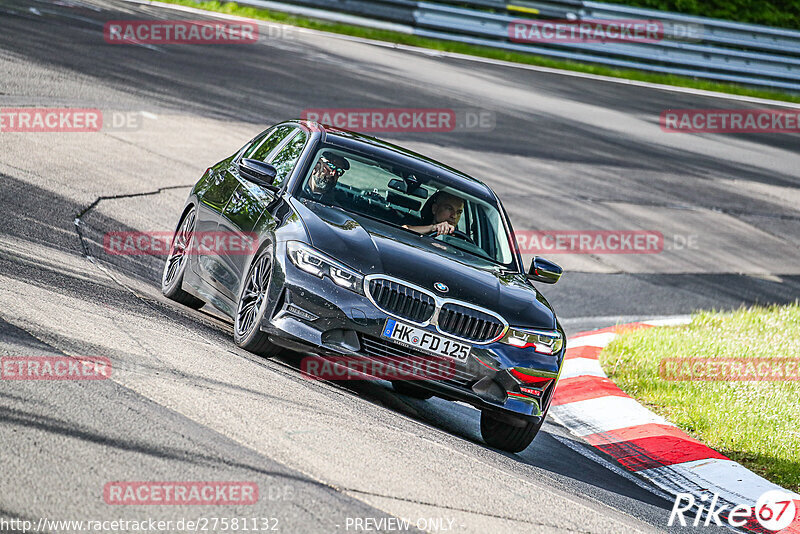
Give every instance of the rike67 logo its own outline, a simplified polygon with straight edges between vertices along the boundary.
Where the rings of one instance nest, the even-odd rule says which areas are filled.
[[[719,494],[703,495],[697,500],[694,495],[687,493],[676,494],[676,499],[667,524],[670,528],[676,521],[683,527],[707,527],[713,524],[720,527],[727,526],[759,532],[773,532],[796,533],[800,532],[800,520],[796,520],[800,496],[779,490],[770,490],[760,496],[754,506],[741,504],[734,506],[720,502]],[[685,515],[689,516],[694,511],[693,521],[689,524]]]

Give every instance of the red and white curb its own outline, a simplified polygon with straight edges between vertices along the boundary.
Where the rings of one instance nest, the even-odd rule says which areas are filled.
[[[693,494],[700,504],[707,504],[715,494],[732,508],[738,505],[754,506],[761,495],[770,490],[778,490],[790,494],[795,501],[797,511],[794,522],[780,533],[800,533],[800,496],[766,480],[688,435],[668,421],[652,412],[627,395],[606,376],[598,360],[600,351],[621,332],[648,327],[689,324],[689,317],[632,323],[577,334],[569,339],[562,373],[549,413],[573,433],[615,460],[626,470],[633,472],[672,494]],[[768,532],[752,516],[744,528],[751,531]]]

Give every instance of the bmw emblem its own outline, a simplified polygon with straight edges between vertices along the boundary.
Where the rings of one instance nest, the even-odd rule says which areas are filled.
[[[449,291],[449,290],[448,286],[441,282],[437,282],[435,283],[434,284],[434,288],[440,292],[445,293]]]

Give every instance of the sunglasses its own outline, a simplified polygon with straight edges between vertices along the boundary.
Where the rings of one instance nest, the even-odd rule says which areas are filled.
[[[321,156],[320,161],[327,166],[336,173],[337,177],[341,177],[346,170],[338,166],[323,156]]]

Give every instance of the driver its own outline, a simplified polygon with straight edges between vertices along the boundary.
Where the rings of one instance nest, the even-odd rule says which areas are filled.
[[[430,233],[435,231],[436,235],[449,234],[453,233],[462,215],[464,208],[464,200],[461,198],[450,193],[442,191],[437,191],[431,198],[431,214],[422,214],[424,220],[429,220],[430,224],[419,226],[415,226],[403,225],[403,228],[422,234]]]
[[[332,195],[339,178],[350,168],[349,162],[343,157],[332,152],[327,151],[322,153],[315,166],[306,187],[310,197],[315,200],[332,200]]]

